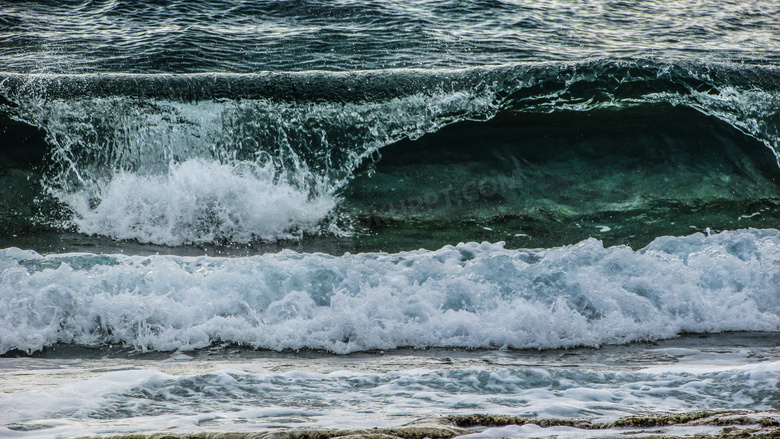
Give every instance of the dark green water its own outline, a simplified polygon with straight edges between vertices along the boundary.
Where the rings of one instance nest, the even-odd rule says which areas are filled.
[[[342,183],[329,187],[339,202],[320,228],[303,233],[300,238],[235,242],[228,234],[213,242],[198,242],[193,248],[111,239],[110,229],[107,237],[83,235],[68,220],[72,211],[43,189],[60,167],[52,157],[52,136],[28,124],[7,119],[2,128],[14,147],[3,150],[3,186],[0,246],[20,245],[42,251],[122,251],[192,254],[205,250],[212,254],[242,255],[288,248],[333,253],[434,248],[462,241],[505,241],[510,249],[563,246],[594,236],[609,245],[626,244],[639,249],[658,236],[750,228],[773,228],[780,224],[780,169],[770,148],[763,142],[714,116],[702,114],[699,110],[662,102],[619,105],[578,110],[568,108],[544,113],[511,100],[499,105],[496,115],[484,121],[459,121],[422,136],[394,141],[361,159],[349,154],[340,159],[346,171],[352,162],[357,166]],[[101,156],[89,155],[80,160],[97,160],[103,167]],[[117,166],[127,167],[127,160],[120,157]],[[356,135],[344,135],[345,143]],[[316,156],[307,160],[318,164]]]

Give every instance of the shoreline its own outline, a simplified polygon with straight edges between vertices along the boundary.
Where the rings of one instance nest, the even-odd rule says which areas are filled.
[[[126,358],[98,350],[85,357],[54,351],[60,356],[0,358],[0,402],[6,411],[0,418],[0,436],[25,438],[76,437],[123,439],[246,438],[282,439],[383,438],[459,437],[478,432],[481,437],[550,437],[578,439],[589,437],[747,437],[780,438],[780,409],[777,398],[777,373],[780,362],[780,333],[723,333],[719,334],[689,334],[675,339],[611,346],[538,351],[438,349],[356,353],[342,356],[320,352],[290,352],[256,351],[228,345],[196,352],[148,353]]]
[[[708,438],[780,438],[780,410],[756,411],[738,411],[724,410],[673,414],[624,417],[612,422],[596,422],[585,419],[556,419],[478,414],[421,419],[398,427],[362,429],[295,429],[261,432],[209,432],[171,433],[165,432],[91,436],[82,436],[78,439],[332,439],[339,438],[362,439],[410,439],[467,437],[475,439],[481,437],[501,437],[504,432],[513,436],[526,430],[528,437],[615,437],[672,438],[685,437]]]

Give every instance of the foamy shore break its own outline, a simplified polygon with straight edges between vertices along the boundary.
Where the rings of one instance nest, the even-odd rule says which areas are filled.
[[[86,437],[82,439],[258,439],[333,439],[338,438],[387,439],[460,438],[465,439],[519,437],[587,438],[606,437],[684,438],[780,438],[780,410],[768,411],[715,411],[660,415],[636,416],[625,417],[612,422],[597,422],[580,419],[558,419],[504,416],[481,414],[422,419],[398,427],[355,430],[323,429],[297,429],[257,433],[247,432],[226,432],[129,434]]]
[[[0,250],[0,288],[7,292],[0,299],[0,353],[16,350],[32,352],[60,343],[88,346],[121,345],[144,351],[190,350],[231,343],[258,349],[284,350],[319,349],[340,354],[405,347],[516,348],[554,348],[613,344],[669,338],[685,332],[763,331],[776,332],[780,329],[780,312],[777,268],[780,264],[780,231],[748,229],[707,235],[698,233],[685,237],[661,237],[637,252],[626,246],[607,247],[593,238],[574,245],[549,249],[507,250],[502,243],[464,243],[435,250],[347,255],[305,254],[288,251],[245,258],[101,255],[83,253],[45,256],[16,248]]]

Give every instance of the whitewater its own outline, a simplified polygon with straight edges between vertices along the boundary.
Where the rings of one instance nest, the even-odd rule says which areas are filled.
[[[749,230],[659,239],[637,252],[625,246],[606,248],[595,238],[570,246],[545,250],[507,250],[502,243],[463,243],[433,251],[422,250],[392,254],[376,253],[336,256],[288,251],[239,259],[199,257],[62,254],[45,256],[12,248],[0,253],[2,296],[0,349],[32,352],[59,343],[93,346],[116,344],[142,350],[189,350],[227,343],[276,350],[320,349],[336,353],[409,347],[514,348],[554,348],[611,344],[673,337],[685,332],[780,331],[780,302],[777,289],[780,278],[780,233],[773,230]]]

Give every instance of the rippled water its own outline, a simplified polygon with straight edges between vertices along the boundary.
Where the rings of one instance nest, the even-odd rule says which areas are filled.
[[[359,1],[142,1],[49,2],[45,1],[4,4],[0,26],[0,55],[3,59],[3,70],[26,72],[126,72],[145,73],[217,71],[230,72],[381,69],[394,68],[445,68],[532,61],[573,60],[595,57],[661,56],[688,59],[764,63],[776,63],[780,57],[776,48],[780,42],[780,5],[771,1],[694,1],[690,2],[646,1],[434,1],[426,0],[369,2]]]

